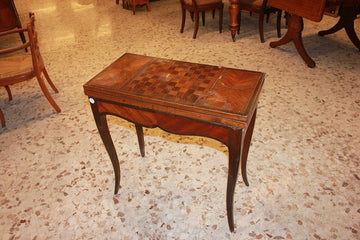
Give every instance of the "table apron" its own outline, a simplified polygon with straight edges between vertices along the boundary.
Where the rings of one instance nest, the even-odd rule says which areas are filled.
[[[140,107],[136,107],[117,103],[109,102],[97,99],[94,99],[94,105],[97,107],[99,114],[105,114],[114,115],[139,125],[150,128],[158,127],[168,132],[181,135],[187,135],[207,137],[212,138],[221,142],[228,146],[229,146],[229,132],[240,131],[246,132],[248,124],[243,122],[240,126],[233,126],[225,125],[220,123],[207,121],[169,114],[162,112],[158,112],[154,110],[144,109]]]

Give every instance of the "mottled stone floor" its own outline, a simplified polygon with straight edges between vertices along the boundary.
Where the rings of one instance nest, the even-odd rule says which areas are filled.
[[[352,44],[343,30],[330,36],[318,37],[317,31],[328,29],[338,20],[326,15],[319,24],[305,20],[304,43],[308,52],[318,65],[313,69],[307,68],[291,43],[273,50],[268,45],[276,39],[275,16],[265,26],[265,43],[260,43],[257,28],[257,17],[243,14],[241,33],[233,43],[228,28],[229,18],[227,1],[225,5],[224,33],[218,34],[217,20],[207,15],[206,27],[200,26],[197,40],[192,39],[193,27],[190,18],[187,19],[184,33],[180,34],[181,13],[179,0],[163,0],[151,2],[151,12],[147,12],[145,7],[138,7],[136,15],[111,1],[95,0],[15,0],[22,22],[26,24],[28,11],[35,12],[41,50],[49,73],[61,93],[52,95],[63,111],[57,114],[43,96],[35,80],[12,87],[14,99],[9,102],[4,88],[0,92],[0,107],[5,115],[7,126],[0,130],[0,239],[230,239],[360,239],[360,81],[360,53]],[[259,103],[258,115],[248,161],[248,178],[251,186],[246,188],[240,177],[236,189],[234,207],[235,233],[230,233],[226,222],[225,195],[227,172],[227,150],[224,145],[206,138],[171,135],[158,129],[146,130],[146,158],[140,158],[134,127],[125,121],[110,116],[110,127],[121,163],[121,188],[118,195],[113,196],[114,178],[111,163],[98,134],[87,98],[83,92],[82,85],[125,52],[266,72],[266,79]],[[0,41],[0,48],[19,40],[18,36]],[[355,23],[356,31],[360,36],[360,22],[358,18]],[[282,32],[286,31],[284,21]]]

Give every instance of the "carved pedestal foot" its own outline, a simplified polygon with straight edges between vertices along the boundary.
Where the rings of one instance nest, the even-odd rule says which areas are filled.
[[[280,41],[271,42],[269,46],[273,48],[278,46],[283,45],[291,41],[293,41],[294,44],[299,54],[307,64],[310,68],[311,68],[315,67],[315,63],[307,53],[304,47],[302,40],[303,21],[302,17],[292,14],[288,17],[288,30],[284,36],[284,37],[279,40]]]

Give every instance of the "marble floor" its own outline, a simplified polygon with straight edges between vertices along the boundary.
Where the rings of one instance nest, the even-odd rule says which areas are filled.
[[[206,27],[200,26],[196,40],[192,39],[193,25],[189,17],[186,22],[184,33],[180,34],[181,14],[179,0],[151,1],[151,11],[147,12],[145,7],[138,7],[136,15],[111,1],[95,0],[15,0],[22,23],[26,24],[29,10],[35,13],[41,51],[50,76],[60,92],[52,95],[61,108],[62,112],[57,114],[41,93],[35,80],[12,87],[14,100],[9,101],[5,89],[0,90],[0,107],[4,113],[7,126],[0,131],[0,239],[261,239],[360,239],[360,53],[349,40],[343,30],[330,36],[318,37],[317,32],[331,27],[337,22],[336,18],[326,16],[318,23],[305,20],[303,38],[306,49],[318,65],[312,69],[307,67],[297,53],[292,43],[273,49],[268,46],[270,42],[276,40],[275,15],[265,26],[265,43],[260,43],[257,27],[257,17],[243,14],[241,31],[233,43],[228,28],[229,20],[228,3],[225,4],[223,33],[219,34],[217,21],[207,14]],[[225,202],[228,151],[224,145],[206,138],[171,135],[159,129],[145,130],[146,157],[141,158],[133,125],[116,117],[109,117],[110,128],[119,156],[122,174],[120,194],[114,195],[114,178],[111,163],[98,134],[87,98],[83,92],[83,84],[125,52],[265,72],[266,78],[259,102],[258,114],[248,160],[248,178],[251,186],[246,187],[240,177],[235,192],[234,210],[235,232],[230,234],[227,224]],[[0,40],[0,49],[19,40],[17,36]],[[356,31],[360,36],[360,19],[355,20]],[[282,33],[286,31],[283,20]]]

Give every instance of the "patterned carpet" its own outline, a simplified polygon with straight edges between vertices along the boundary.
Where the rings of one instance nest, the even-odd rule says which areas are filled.
[[[42,94],[35,80],[11,87],[14,99],[9,102],[5,89],[0,90],[0,107],[5,115],[7,127],[0,129],[0,239],[262,239],[360,239],[360,53],[350,41],[343,30],[327,37],[318,37],[317,32],[332,27],[338,19],[326,15],[320,23],[304,20],[303,40],[307,51],[317,64],[315,68],[308,68],[298,54],[292,43],[273,49],[268,44],[276,39],[275,15],[270,17],[270,22],[265,24],[265,43],[260,43],[256,15],[242,14],[241,32],[233,43],[228,27],[229,21],[228,2],[225,2],[223,33],[218,33],[218,22],[208,12],[205,26],[200,26],[196,40],[192,39],[193,23],[187,17],[184,33],[180,34],[181,14],[179,0],[163,0],[150,2],[151,11],[147,12],[145,7],[137,7],[136,15],[111,1],[93,0],[14,0],[24,26],[29,12],[34,11],[40,40],[40,49],[50,76],[60,92],[51,94],[62,109],[62,113],[56,113]],[[266,72],[266,79],[259,102],[258,113],[248,160],[248,178],[250,186],[246,187],[240,177],[235,190],[234,209],[235,233],[230,233],[227,222],[225,203],[228,152],[223,144],[207,138],[171,135],[159,129],[145,130],[146,157],[142,158],[138,149],[136,134],[132,124],[114,117],[109,117],[110,128],[120,161],[121,171],[121,188],[118,195],[114,196],[114,178],[112,166],[95,126],[88,100],[83,91],[83,84],[126,52],[199,63]],[[0,39],[0,49],[20,41],[19,35]],[[358,18],[355,22],[356,31],[360,36],[360,22]],[[285,20],[282,21],[282,35],[286,32]]]

